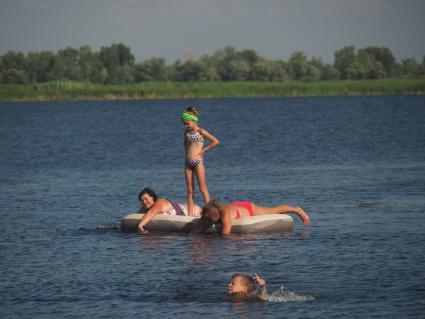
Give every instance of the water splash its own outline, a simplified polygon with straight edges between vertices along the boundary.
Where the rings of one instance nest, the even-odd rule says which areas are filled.
[[[277,289],[269,289],[268,294],[267,301],[272,302],[303,302],[312,301],[316,298],[310,295],[300,295],[290,291],[285,287],[282,285]]]

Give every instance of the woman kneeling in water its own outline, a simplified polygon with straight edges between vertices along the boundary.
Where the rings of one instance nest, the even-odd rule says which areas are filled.
[[[138,212],[140,214],[145,214],[138,224],[138,231],[142,232],[146,230],[144,228],[157,214],[164,214],[175,215],[188,216],[188,208],[187,204],[178,204],[171,201],[167,199],[160,198],[156,195],[154,191],[149,188],[144,188],[139,194],[139,200],[142,205]],[[200,216],[201,210],[200,206],[194,205],[194,216]]]
[[[196,223],[192,229],[192,233],[200,233],[206,229],[210,224],[220,222],[222,226],[222,234],[226,235],[231,233],[232,224],[232,220],[238,219],[243,217],[273,214],[283,214],[294,213],[299,216],[305,225],[310,224],[310,218],[304,211],[302,208],[289,206],[284,204],[272,207],[265,207],[259,206],[251,202],[234,202],[230,204],[221,204],[218,200],[214,199],[207,204],[202,210],[200,220]]]

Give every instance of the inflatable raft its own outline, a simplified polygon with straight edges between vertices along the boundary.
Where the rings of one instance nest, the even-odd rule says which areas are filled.
[[[284,214],[274,214],[270,215],[251,216],[235,220],[233,220],[232,233],[240,234],[243,233],[275,233],[288,232],[292,231],[294,222],[293,218],[291,216]],[[164,214],[157,214],[144,228],[149,231],[170,232],[189,232],[193,224],[197,221],[199,217],[187,216],[179,216]],[[122,218],[121,227],[124,232],[132,232],[137,231],[137,226],[139,222],[144,215],[133,213],[127,215]],[[221,230],[219,224],[210,227],[206,232],[220,232]]]

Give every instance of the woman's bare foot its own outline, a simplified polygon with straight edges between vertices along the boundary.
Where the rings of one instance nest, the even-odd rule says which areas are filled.
[[[311,222],[309,217],[307,213],[300,207],[296,207],[296,212],[298,215],[302,220],[305,225],[311,224],[309,223]]]

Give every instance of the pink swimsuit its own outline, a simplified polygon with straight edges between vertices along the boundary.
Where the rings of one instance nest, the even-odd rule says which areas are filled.
[[[237,206],[241,206],[247,209],[250,215],[250,216],[254,216],[253,207],[253,206],[252,202],[246,201],[238,201],[230,204],[231,206],[235,207],[236,211],[237,215],[236,214],[236,219],[240,219],[241,217],[239,210],[236,208]]]

